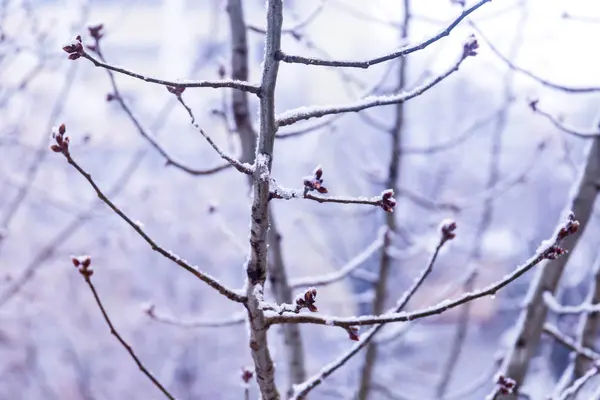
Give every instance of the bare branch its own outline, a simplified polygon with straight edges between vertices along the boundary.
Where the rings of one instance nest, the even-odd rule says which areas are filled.
[[[339,369],[363,348],[368,345],[374,336],[384,327],[383,323],[372,328],[359,339],[356,333],[356,329],[355,324],[346,326],[351,338],[359,341],[351,349],[334,361],[321,369],[319,373],[312,377],[301,385],[297,385],[294,389],[294,393],[291,399],[304,399],[309,392],[319,385],[329,376]],[[454,238],[456,226],[455,222],[445,222],[441,224],[440,235],[440,239],[436,248],[429,262],[412,285],[403,295],[398,301],[392,312],[400,312],[405,307],[432,270],[440,250],[443,246],[448,241]],[[333,319],[326,319],[326,325],[336,325]],[[273,318],[269,318],[269,323],[274,323]]]
[[[167,314],[157,312],[154,304],[149,304],[144,311],[151,319],[161,323],[188,329],[205,328],[216,328],[242,325],[246,319],[246,313],[244,312],[235,314],[227,318],[217,319],[187,320],[182,320]]]
[[[297,315],[269,316],[268,320],[269,324],[290,323],[303,323],[334,326],[345,328],[393,322],[402,322],[411,321],[443,313],[443,312],[482,297],[495,295],[500,290],[510,284],[544,260],[557,258],[564,254],[564,250],[558,245],[567,237],[575,233],[578,228],[579,224],[571,215],[567,221],[559,226],[550,240],[545,241],[538,251],[528,260],[516,268],[513,272],[497,282],[493,283],[482,289],[465,294],[454,300],[447,300],[425,309],[407,313],[390,313],[378,316],[371,316],[344,318],[316,316],[303,314]]]
[[[233,157],[228,155],[213,141],[211,137],[207,135],[204,131],[196,122],[196,120],[192,110],[183,100],[181,93],[177,93],[176,95],[179,102],[186,110],[191,119],[191,123],[193,126],[207,141],[220,156],[234,167],[239,171],[247,175],[251,175],[254,169],[249,164],[243,163]]]
[[[477,42],[473,36],[469,41],[464,44],[463,52],[458,60],[447,70],[428,82],[410,91],[388,96],[370,96],[356,102],[345,105],[302,107],[284,112],[277,117],[277,122],[279,127],[290,125],[303,120],[307,120],[311,118],[318,118],[329,115],[351,112],[356,112],[370,108],[401,103],[417,97],[436,85],[458,70],[463,61],[467,58],[476,54]]]
[[[401,49],[395,52],[364,61],[321,60],[320,59],[289,55],[282,52],[277,54],[278,60],[288,63],[299,63],[308,65],[321,66],[360,68],[366,69],[373,65],[408,55],[412,53],[423,49],[443,38],[449,35],[452,30],[464,19],[476,10],[492,0],[481,0],[472,6],[466,9],[443,30],[437,34],[419,43]]]
[[[547,87],[569,93],[578,94],[600,92],[600,87],[573,87],[557,84],[540,77],[528,70],[518,66],[502,54],[473,22],[470,21],[471,26],[478,32],[478,37],[482,38],[494,54],[505,64],[511,69],[520,73]]]
[[[64,135],[66,130],[63,124],[53,134],[56,143],[51,146],[51,150],[64,156],[68,163],[74,167],[88,182],[92,186],[98,197],[129,225],[149,244],[152,249],[183,268],[210,286],[229,299],[233,301],[242,303],[246,301],[246,297],[224,286],[216,279],[207,274],[199,271],[198,267],[190,265],[187,261],[170,251],[166,250],[155,242],[144,230],[141,226],[130,218],[107,197],[101,190],[92,178],[90,174],[83,169],[72,157],[69,150],[69,138]]]
[[[562,122],[551,114],[539,108],[539,101],[536,100],[529,103],[530,107],[535,113],[543,116],[552,123],[555,127],[561,131],[573,136],[581,138],[586,139],[592,138],[600,136],[600,131],[596,129],[591,131],[582,131],[575,128],[569,127]]]
[[[260,88],[257,86],[246,82],[231,80],[203,80],[197,81],[185,80],[169,81],[140,74],[121,67],[112,65],[94,57],[82,48],[76,53],[65,50],[71,54],[80,54],[77,58],[82,57],[87,59],[93,63],[96,67],[100,67],[105,69],[123,74],[146,82],[153,83],[164,86],[169,86],[179,88],[231,88],[255,94],[259,94]]]
[[[600,367],[597,363],[591,367],[586,374],[581,377],[573,382],[572,385],[565,389],[561,394],[558,400],[567,400],[573,398],[572,396],[576,395],[583,386],[591,379],[599,374],[600,374]]]
[[[84,278],[90,289],[107,325],[109,326],[111,334],[114,335],[119,342],[126,350],[142,372],[168,399],[175,400],[175,398],[154,376],[144,365],[134,352],[132,347],[125,341],[114,327],[103,305],[95,287],[91,280],[93,273],[91,266],[91,260],[89,256],[85,256],[81,257],[74,257],[72,261]]]

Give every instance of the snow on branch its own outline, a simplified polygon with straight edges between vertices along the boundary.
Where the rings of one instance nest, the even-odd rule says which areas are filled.
[[[383,243],[384,235],[388,234],[387,227],[382,227],[379,231],[377,238],[366,248],[362,252],[358,254],[338,270],[329,274],[318,276],[313,276],[304,278],[300,278],[291,282],[290,286],[295,289],[303,287],[307,287],[311,286],[315,287],[328,285],[340,281],[349,275],[359,267],[376,252],[383,247]]]
[[[380,96],[370,96],[356,102],[344,105],[333,105],[302,107],[286,111],[277,116],[277,123],[279,127],[291,125],[299,121],[322,117],[328,115],[352,112],[358,112],[370,108],[401,103],[417,97],[436,85],[458,70],[463,61],[470,56],[475,56],[478,45],[474,35],[464,44],[462,54],[458,59],[449,69],[422,85],[410,91],[392,95]]]
[[[294,392],[291,398],[295,400],[305,398],[307,394],[324,381],[329,376],[344,365],[363,348],[366,347],[373,338],[385,325],[383,323],[373,327],[360,338],[358,334],[358,328],[352,325],[344,327],[348,333],[351,340],[358,341],[347,352],[343,354],[331,363],[323,367],[317,374],[310,378],[305,382],[294,387]],[[402,296],[397,302],[395,307],[390,311],[395,313],[402,311],[413,296],[425,281],[431,272],[436,261],[440,250],[447,242],[455,238],[456,223],[452,221],[446,220],[441,223],[439,232],[440,236],[438,244],[428,263],[421,273],[408,290]],[[336,325],[332,320],[326,320],[326,325]]]
[[[78,256],[72,258],[73,265],[76,267],[88,285],[92,293],[96,303],[102,314],[105,321],[110,329],[110,331],[130,355],[144,375],[170,400],[175,400],[175,398],[156,378],[144,365],[135,353],[132,347],[123,339],[114,326],[105,308],[91,279],[94,272],[91,266],[91,256]]]
[[[588,304],[584,303],[580,305],[572,306],[567,306],[561,305],[550,291],[546,291],[543,295],[543,299],[547,307],[553,312],[559,314],[581,314],[600,313],[600,304]]]
[[[453,300],[445,300],[431,307],[411,312],[394,312],[376,316],[366,316],[345,318],[309,315],[305,314],[293,315],[270,316],[268,320],[269,324],[292,323],[303,323],[336,326],[344,328],[394,322],[402,322],[411,321],[439,314],[468,302],[487,296],[492,296],[540,263],[544,260],[553,260],[563,255],[566,251],[559,246],[565,238],[578,231],[579,223],[571,212],[568,218],[555,232],[551,239],[544,241],[538,250],[529,260],[515,268],[513,272],[507,275],[502,279],[479,290],[466,293]]]
[[[445,28],[435,35],[416,44],[405,47],[397,51],[371,59],[362,61],[326,60],[299,56],[289,55],[281,51],[276,56],[279,60],[288,63],[297,63],[318,66],[345,67],[366,69],[374,65],[398,58],[403,57],[420,50],[424,49],[430,45],[449,35],[452,30],[469,15],[491,0],[481,0],[472,6],[466,9]]]
[[[95,66],[126,75],[146,82],[179,88],[201,88],[205,87],[216,88],[231,88],[255,94],[259,93],[261,87],[245,82],[230,80],[202,80],[198,81],[184,80],[173,81],[156,78],[140,74],[118,66],[112,65],[94,57],[84,49],[81,36],[77,35],[69,44],[63,46],[63,50],[69,54],[68,58],[71,60],[76,60],[80,58],[85,58],[92,62]],[[102,24],[94,27],[90,27],[90,32],[95,39],[100,39],[103,34],[101,31],[103,27]],[[87,45],[88,49],[95,51],[94,45]]]
[[[323,184],[323,171],[320,165],[314,171],[312,176],[305,177],[303,181],[304,185],[304,189],[288,189],[277,185],[275,181],[271,178],[270,193],[270,199],[283,199],[287,200],[296,199],[307,199],[322,203],[359,204],[377,206],[388,212],[392,212],[396,204],[393,191],[388,189],[384,191],[378,196],[370,197],[355,197],[333,196],[328,197],[312,194],[311,192],[316,191],[321,194],[328,194],[328,189]]]
[[[74,167],[88,182],[92,187],[101,201],[102,201],[129,225],[149,244],[152,249],[183,268],[210,286],[229,299],[238,302],[242,303],[246,301],[246,297],[224,286],[215,278],[205,273],[199,271],[198,267],[190,264],[181,257],[168,250],[158,245],[144,230],[142,224],[133,220],[128,216],[105,195],[93,179],[91,175],[87,172],[72,158],[69,147],[69,137],[65,136],[66,128],[63,123],[51,133],[54,143],[49,147],[53,152],[62,154],[70,165]]]

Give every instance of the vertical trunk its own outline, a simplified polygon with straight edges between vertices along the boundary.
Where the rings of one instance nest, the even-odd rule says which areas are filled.
[[[389,271],[392,260],[388,251],[393,234],[396,230],[396,222],[394,213],[386,213],[385,215],[388,232],[385,236],[380,258],[378,278],[375,290],[375,296],[372,309],[372,313],[376,315],[384,312]],[[386,187],[397,192],[400,169],[400,149],[405,109],[404,103],[398,103],[396,107],[394,126],[391,132],[392,138],[390,160],[386,182]],[[373,340],[367,346],[364,364],[361,373],[358,400],[366,400],[369,396],[373,381],[373,372],[377,358],[377,344]],[[408,37],[410,16],[410,0],[403,0],[404,13],[400,35],[401,43]],[[406,58],[400,58],[398,68],[398,92],[404,88],[406,79],[407,62]]]
[[[274,55],[280,50],[281,33],[283,14],[282,0],[267,0],[267,21],[265,41],[265,50],[260,88],[260,129],[257,142],[252,183],[253,196],[251,208],[250,252],[246,266],[246,294],[248,298],[246,305],[248,312],[250,328],[249,344],[254,362],[256,377],[263,400],[278,400],[280,395],[275,384],[275,369],[268,345],[266,319],[260,304],[268,270],[268,248],[267,244],[269,227],[269,187],[273,156],[274,141],[277,128],[275,121],[275,90],[279,65]],[[241,0],[232,0],[229,5],[241,10]]]
[[[283,253],[280,234],[277,229],[273,210],[269,210],[268,214],[270,223],[270,227],[267,239],[270,254],[269,265],[269,277],[276,303],[292,303],[293,297],[292,290],[289,285],[283,257]],[[228,0],[228,9],[232,39],[232,79],[248,81],[248,48],[245,22],[241,0]],[[296,324],[285,324],[280,327],[284,338],[284,348],[288,364],[288,394],[292,392],[292,385],[301,383],[306,379],[306,375],[303,344],[300,332],[300,326]],[[242,153],[241,161],[250,163],[254,162],[256,141],[257,137],[252,125],[248,109],[247,93],[235,89],[232,94],[232,100],[234,119],[240,138]]]
[[[558,259],[545,262],[537,271],[537,275],[531,283],[527,297],[527,302],[518,320],[516,327],[516,336],[504,359],[500,374],[515,380],[518,389],[523,385],[530,362],[536,351],[548,310],[543,298],[544,292],[548,291],[554,294],[565,267],[580,237],[584,233],[591,216],[599,188],[600,170],[600,138],[595,138],[588,153],[586,162],[578,184],[566,208],[573,211],[581,227],[577,233],[567,237],[563,243],[563,248],[568,252]],[[504,395],[496,394],[495,399],[516,400],[518,395]]]

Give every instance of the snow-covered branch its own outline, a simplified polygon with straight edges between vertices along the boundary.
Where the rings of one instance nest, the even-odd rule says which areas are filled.
[[[469,57],[476,55],[476,50],[478,46],[477,42],[473,36],[464,45],[461,55],[455,63],[448,69],[439,75],[422,85],[410,91],[387,96],[370,96],[356,102],[343,105],[333,105],[302,107],[286,111],[277,116],[277,123],[279,127],[291,125],[299,121],[322,117],[328,115],[352,112],[358,112],[370,108],[401,103],[405,102],[421,95],[433,87],[458,70],[463,61]]]
[[[376,316],[368,316],[344,318],[323,316],[317,316],[304,314],[294,315],[269,316],[268,324],[293,323],[303,323],[334,326],[345,328],[393,322],[405,322],[437,315],[471,301],[487,296],[492,296],[530,270],[544,260],[557,258],[564,254],[564,250],[559,245],[564,239],[577,231],[579,224],[571,213],[568,220],[559,227],[550,240],[544,241],[536,253],[528,260],[519,266],[511,273],[507,275],[501,280],[491,284],[484,288],[463,295],[453,300],[446,300],[428,308],[411,312],[394,312]]]
[[[543,332],[557,341],[575,353],[591,361],[600,361],[600,354],[590,348],[584,347],[582,346],[574,340],[560,332],[557,327],[548,323],[543,326]]]
[[[410,45],[394,52],[368,60],[360,61],[328,60],[306,57],[285,54],[284,52],[279,52],[277,56],[279,60],[288,63],[297,63],[318,66],[344,67],[359,68],[365,69],[371,66],[401,57],[403,57],[420,50],[424,49],[430,45],[449,35],[452,30],[462,21],[472,13],[491,0],[481,0],[472,6],[463,10],[460,15],[455,18],[447,27],[435,35],[416,44]]]
[[[128,216],[106,196],[93,179],[91,175],[87,172],[72,158],[69,147],[69,137],[65,136],[66,128],[64,124],[56,129],[52,135],[55,142],[49,148],[56,153],[62,154],[70,165],[74,167],[88,182],[92,187],[100,200],[101,200],[138,233],[150,246],[152,249],[183,268],[210,286],[229,299],[240,303],[245,302],[246,298],[235,291],[224,286],[215,278],[205,273],[199,271],[198,267],[190,264],[184,259],[171,251],[165,249],[159,245],[146,233],[141,224],[133,220]]]
[[[125,349],[141,371],[168,399],[175,400],[175,398],[157,379],[144,365],[136,354],[131,346],[121,336],[114,326],[105,308],[91,279],[94,272],[91,266],[91,256],[79,256],[72,258],[72,262],[82,276],[89,287],[92,293],[96,303],[102,314],[105,321],[109,328],[111,333]]]
[[[362,349],[368,345],[376,334],[384,327],[384,322],[379,325],[373,327],[360,338],[358,335],[358,329],[354,324],[344,327],[348,332],[351,339],[358,342],[347,351],[331,363],[322,368],[320,372],[294,388],[294,393],[291,399],[301,399],[305,398],[307,394],[324,381],[329,376],[344,365]],[[440,239],[436,248],[428,263],[419,276],[410,287],[397,302],[395,307],[390,312],[397,313],[403,310],[431,272],[436,261],[440,250],[447,242],[455,237],[456,224],[451,221],[443,221],[440,227]],[[327,325],[335,325],[333,320],[329,319],[325,321]]]
[[[179,88],[231,88],[248,92],[258,94],[260,89],[258,86],[245,82],[230,80],[202,80],[198,81],[184,80],[166,80],[148,76],[117,66],[107,63],[100,59],[96,58],[86,51],[82,43],[81,36],[78,35],[73,41],[63,47],[63,50],[69,54],[69,59],[74,60],[80,58],[84,58],[92,62],[96,67],[100,67],[111,71],[119,73],[150,83]]]

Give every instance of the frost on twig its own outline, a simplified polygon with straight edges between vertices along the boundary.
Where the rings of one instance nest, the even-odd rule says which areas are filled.
[[[460,15],[453,20],[447,27],[435,35],[416,44],[405,47],[397,51],[375,58],[363,61],[327,60],[299,56],[289,55],[281,51],[276,54],[278,60],[288,63],[299,63],[308,65],[321,66],[342,67],[361,68],[365,69],[371,66],[401,57],[403,57],[415,52],[423,49],[443,38],[449,35],[454,28],[469,15],[491,0],[480,0],[472,6],[462,11]]]
[[[289,189],[278,186],[274,180],[271,181],[270,194],[270,199],[283,199],[287,200],[296,199],[306,199],[322,203],[357,204],[377,206],[388,212],[392,212],[397,203],[393,191],[389,189],[384,191],[378,196],[368,198],[364,197],[323,196],[312,194],[311,192],[316,191],[323,195],[330,192],[323,184],[323,171],[320,166],[315,169],[312,176],[305,177],[303,181],[304,185],[304,189]]]
[[[385,325],[383,323],[373,327],[363,335],[359,337],[359,327],[353,324],[342,326],[349,335],[349,339],[357,342],[346,352],[331,363],[323,367],[319,373],[310,378],[305,382],[300,385],[295,386],[292,399],[303,399],[307,394],[324,381],[329,376],[344,365],[362,349],[368,345],[374,337]],[[424,282],[431,272],[436,261],[439,253],[444,244],[455,237],[456,223],[448,220],[442,223],[439,232],[440,236],[438,244],[428,263],[417,278],[410,287],[397,302],[394,308],[390,310],[390,313],[397,313],[403,310],[414,295]],[[330,326],[336,325],[334,319],[326,318],[323,323]]]
[[[291,125],[299,121],[306,120],[313,118],[320,118],[324,116],[343,113],[354,112],[358,112],[370,108],[401,103],[405,102],[421,95],[433,87],[458,70],[463,61],[469,57],[476,55],[476,51],[478,47],[476,39],[472,36],[468,41],[464,43],[461,55],[455,63],[448,69],[424,84],[410,91],[387,96],[370,96],[352,103],[340,105],[333,105],[302,107],[287,111],[277,116],[277,123],[279,127]]]
[[[351,326],[361,326],[393,322],[405,322],[440,314],[448,310],[483,297],[495,295],[500,290],[510,284],[544,260],[554,260],[566,252],[560,245],[566,238],[578,231],[579,223],[574,218],[573,214],[569,214],[567,221],[563,223],[550,240],[546,241],[531,258],[500,280],[478,290],[464,294],[453,300],[445,300],[428,308],[409,312],[392,312],[377,316],[368,316],[344,318],[307,315],[308,314],[272,316],[269,317],[269,324],[290,323],[302,323],[337,326],[345,328]]]
[[[223,285],[215,278],[205,273],[199,271],[198,267],[192,265],[182,258],[170,251],[165,249],[157,244],[145,231],[142,227],[129,217],[106,196],[93,179],[91,175],[82,168],[73,158],[70,153],[69,145],[70,141],[68,136],[66,136],[66,126],[63,124],[53,130],[52,137],[55,142],[49,146],[53,152],[62,154],[70,165],[74,167],[80,175],[84,177],[92,187],[96,193],[98,197],[139,234],[150,246],[154,250],[183,268],[210,286],[229,299],[238,302],[245,302],[245,297],[235,291],[228,288]]]
[[[91,279],[94,271],[91,266],[91,257],[87,255],[83,256],[72,257],[72,262],[82,276],[89,287],[92,293],[96,303],[101,312],[106,323],[110,329],[111,333],[126,350],[142,372],[168,399],[175,400],[175,398],[156,378],[145,366],[138,357],[131,346],[121,336],[114,326],[105,308]]]
[[[125,68],[109,64],[101,60],[94,57],[86,51],[83,45],[81,36],[77,35],[71,42],[63,46],[63,50],[69,54],[68,58],[71,60],[76,60],[80,58],[85,58],[92,62],[96,67],[100,67],[105,69],[123,74],[146,82],[167,86],[179,88],[201,88],[205,87],[214,88],[231,88],[244,91],[255,94],[259,93],[259,87],[250,83],[232,80],[211,80],[191,81],[185,80],[177,81],[165,80],[148,76],[134,72]]]

